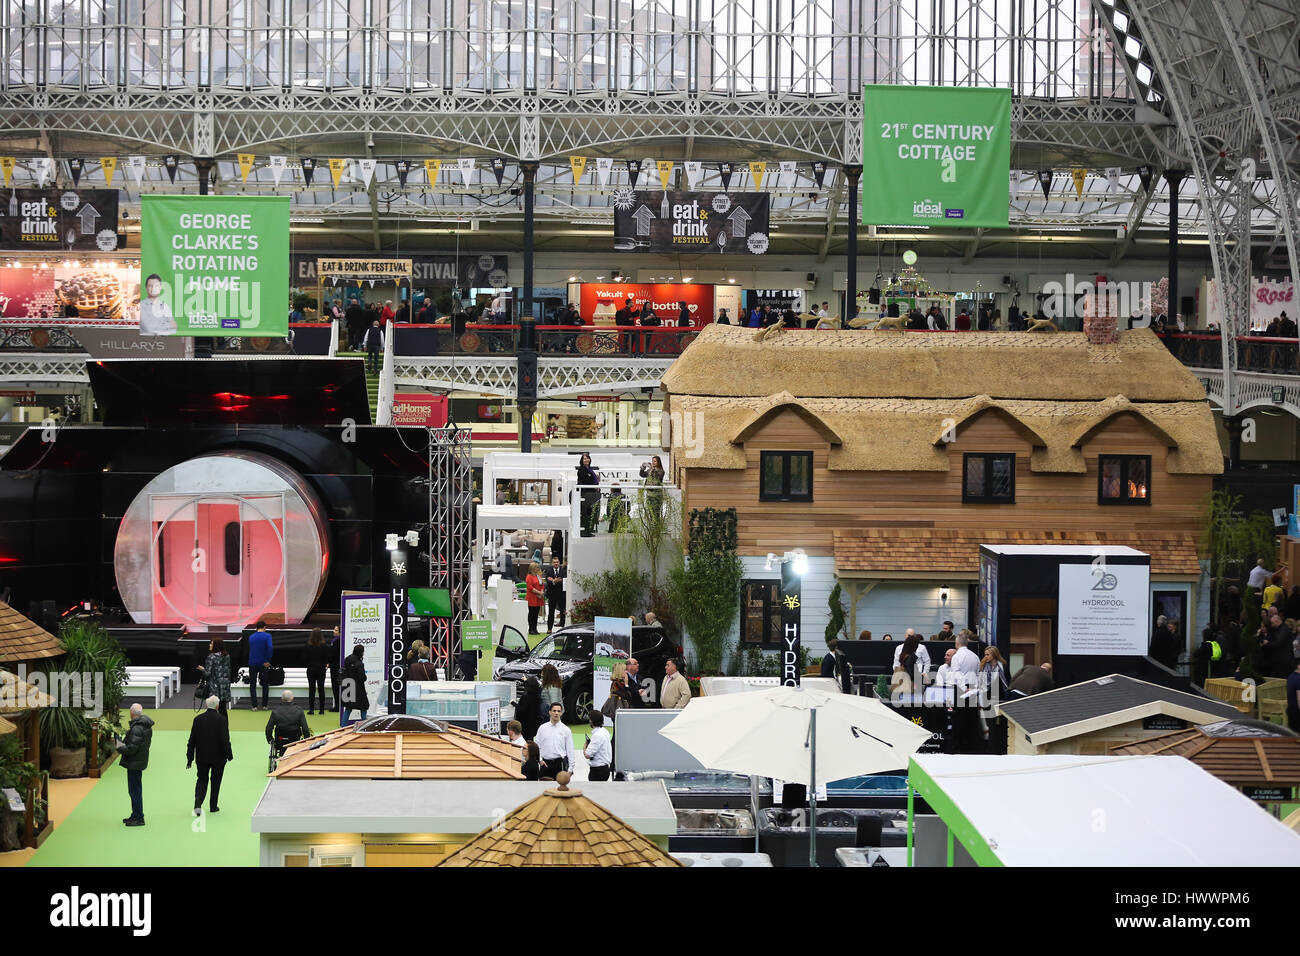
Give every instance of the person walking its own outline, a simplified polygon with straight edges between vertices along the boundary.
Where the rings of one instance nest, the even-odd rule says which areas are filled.
[[[249,690],[250,705],[255,712],[259,709],[257,702],[257,687],[259,679],[262,685],[260,709],[268,709],[270,687],[267,683],[266,670],[271,661],[273,653],[273,641],[264,620],[257,620],[255,633],[249,637]]]
[[[142,774],[148,765],[154,721],[143,713],[143,707],[137,703],[130,706],[130,720],[127,732],[116,748],[120,755],[120,764],[127,774],[127,785],[131,806],[131,814],[122,821],[127,826],[136,827],[145,825],[142,790]]]
[[[365,313],[357,299],[353,297],[345,313],[345,323],[348,335],[348,346],[350,351],[358,351],[365,331]]]
[[[309,687],[309,707],[307,713],[313,715],[316,711],[316,699],[319,694],[319,712],[323,714],[326,710],[326,700],[324,690],[324,684],[330,653],[330,645],[326,643],[321,628],[314,628],[308,641],[306,649],[307,666],[306,671]]]
[[[525,580],[528,611],[528,626],[530,635],[538,634],[538,620],[545,598],[545,594],[540,576],[540,567],[534,563],[529,565],[529,571]]]
[[[535,740],[542,762],[541,779],[554,779],[559,772],[570,770],[575,762],[571,730],[562,721],[564,707],[561,703],[553,703],[548,710],[549,720],[538,729]]]
[[[332,694],[332,705],[331,710],[335,712],[339,710],[340,671],[342,655],[341,629],[337,624],[333,629],[331,638],[329,642],[326,659]]]
[[[536,732],[542,721],[541,689],[537,678],[529,677],[523,683],[515,708],[516,719],[520,722],[523,736],[526,740],[531,740],[535,737]]]
[[[198,766],[194,797],[193,816],[200,816],[205,797],[211,784],[209,812],[219,812],[219,795],[225,764],[233,759],[227,716],[218,711],[219,699],[215,694],[206,699],[206,709],[193,720],[187,746],[187,771],[197,760]]]
[[[223,639],[217,638],[210,642],[209,653],[198,669],[206,680],[209,694],[217,697],[219,704],[219,710],[222,715],[226,715],[231,697],[231,666],[230,657],[224,646]]]
[[[547,605],[547,627],[548,633],[554,630],[558,611],[559,626],[563,628],[566,613],[564,583],[567,576],[567,572],[558,556],[552,554],[551,566],[547,569],[545,593]]]
[[[691,698],[691,692],[689,684],[685,676],[680,673],[677,659],[669,659],[665,665],[665,676],[660,696],[661,706],[665,709],[681,709],[686,707]]]
[[[612,750],[610,733],[604,726],[604,715],[599,711],[593,711],[589,718],[592,729],[583,752],[589,767],[589,780],[596,782],[608,780],[611,772]]]
[[[366,684],[367,677],[364,662],[364,647],[357,645],[344,661],[341,686],[342,696],[340,706],[345,706],[349,713],[354,710],[360,711],[360,720],[366,719],[368,709],[370,705]],[[353,723],[350,718],[346,723]]]
[[[376,374],[382,369],[382,355],[384,343],[384,334],[379,321],[375,319],[365,333],[363,340],[362,347],[366,354],[366,369],[368,374]]]

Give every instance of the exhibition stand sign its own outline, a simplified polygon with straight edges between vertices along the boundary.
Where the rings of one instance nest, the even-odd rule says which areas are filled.
[[[1150,564],[1115,564],[1099,559],[1089,564],[1061,564],[1059,568],[1058,613],[1059,654],[1144,656],[1147,652],[1149,635],[1148,615],[1150,588]]]
[[[68,252],[112,252],[118,248],[118,190],[60,189],[15,189],[0,191],[0,248],[11,250],[38,251],[52,256]]]
[[[638,310],[653,309],[664,326],[673,327],[680,310],[680,303],[685,302],[693,324],[699,326],[711,322],[714,315],[714,289],[713,285],[690,283],[583,283],[579,295],[579,309],[584,322],[592,324],[598,307],[602,305],[612,306],[616,310],[623,307],[629,297]]]
[[[477,680],[489,682],[492,678],[493,658],[492,622],[488,620],[466,620],[461,623],[461,645],[463,650],[478,652]]]
[[[595,640],[593,694],[593,708],[598,710],[604,706],[610,696],[612,670],[616,661],[621,660],[625,662],[630,658],[632,627],[631,620],[624,618],[597,616],[594,620]]]
[[[1011,92],[1005,89],[869,85],[864,87],[863,175],[861,184],[862,222],[869,225],[937,225],[972,227],[1007,227],[1009,211]]]
[[[639,191],[624,188],[616,191],[614,198],[614,250],[630,252],[687,252],[761,255],[768,251],[770,197],[768,193],[688,192],[672,190]]]
[[[141,199],[141,329],[148,334],[283,337],[288,335],[289,242],[290,198],[277,196],[145,196]]]
[[[345,592],[341,598],[340,639],[342,658],[347,658],[357,646],[364,647],[363,660],[366,673],[366,693],[372,710],[381,699],[384,687],[386,658],[389,644],[389,598],[384,594]],[[360,717],[360,710],[340,705],[340,724],[345,725]],[[343,668],[340,659],[340,674]]]

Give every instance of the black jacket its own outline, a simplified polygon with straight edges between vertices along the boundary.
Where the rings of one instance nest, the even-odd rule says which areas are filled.
[[[206,710],[194,719],[187,746],[187,765],[197,760],[200,764],[217,765],[233,760],[227,717],[216,710]]]
[[[311,735],[305,713],[298,704],[281,702],[273,706],[266,727],[266,738],[269,744],[275,736],[290,740],[301,739]]]
[[[330,662],[331,656],[331,645],[325,644],[318,646],[313,646],[309,644],[306,648],[307,672],[313,675],[320,675],[324,673]]]
[[[345,662],[342,673],[343,681],[352,681],[351,695],[353,699],[348,703],[346,691],[344,693],[344,702],[348,708],[365,711],[369,709],[370,704],[366,687],[366,674],[364,665],[360,659],[349,657]]]
[[[567,569],[562,565],[557,568],[549,566],[544,569],[545,583],[545,590],[548,595],[555,595],[559,596],[563,594],[565,585],[564,583],[567,576]]]
[[[145,714],[131,721],[125,737],[119,747],[121,755],[120,763],[124,770],[143,770],[147,768],[152,738],[152,728],[155,722]]]
[[[1155,628],[1150,644],[1149,655],[1158,662],[1171,669],[1177,667],[1178,657],[1177,638],[1164,626]]]

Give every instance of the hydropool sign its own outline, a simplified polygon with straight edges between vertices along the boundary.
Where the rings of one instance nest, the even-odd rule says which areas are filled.
[[[1009,89],[945,88],[871,85],[864,87],[863,173],[861,178],[862,222],[869,225],[927,225],[947,227],[1004,227],[1008,226],[1009,194],[1011,98]]]
[[[288,333],[289,243],[289,198],[276,196],[147,196],[142,197],[141,228],[141,327],[159,335],[286,337]]]
[[[1059,568],[1058,617],[1059,654],[1144,656],[1147,652],[1149,631],[1149,564],[1115,564],[1099,559],[1090,564],[1061,564]]]

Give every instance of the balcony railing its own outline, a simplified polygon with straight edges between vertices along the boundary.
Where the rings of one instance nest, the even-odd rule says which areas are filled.
[[[1237,370],[1247,372],[1299,375],[1297,339],[1252,335],[1236,337],[1235,345],[1237,352]],[[1171,353],[1188,367],[1213,369],[1222,368],[1222,340],[1218,334],[1192,333],[1165,333],[1160,336]]]

